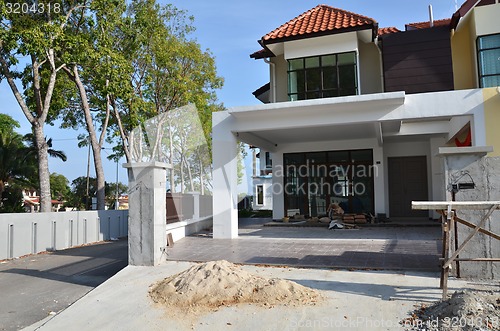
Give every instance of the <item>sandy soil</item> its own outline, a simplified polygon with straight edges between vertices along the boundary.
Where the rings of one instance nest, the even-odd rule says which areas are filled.
[[[154,302],[167,307],[169,311],[181,311],[185,314],[190,313],[195,315],[215,310],[222,306],[228,306],[238,304],[255,304],[270,307],[277,305],[295,306],[302,305],[313,305],[322,300],[319,292],[291,281],[275,278],[266,278],[252,274],[243,270],[238,265],[223,260],[219,261],[213,261],[196,265],[182,272],[167,278],[151,286],[149,293]]]

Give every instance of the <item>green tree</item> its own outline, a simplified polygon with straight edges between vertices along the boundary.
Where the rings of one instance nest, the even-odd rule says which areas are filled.
[[[109,98],[114,116],[112,137],[120,136],[127,162],[141,159],[140,152],[134,150],[129,133],[148,119],[193,102],[196,106],[208,141],[211,130],[211,113],[222,108],[216,101],[215,90],[222,86],[223,80],[217,76],[214,58],[210,52],[202,50],[199,44],[187,37],[194,30],[192,17],[170,5],[162,7],[152,0],[137,0],[131,2],[120,28],[115,30],[113,39],[115,42],[114,46],[125,61],[121,73],[130,77],[126,80],[110,80],[111,91]],[[173,163],[175,156],[172,137],[166,137],[170,147],[169,163]],[[151,141],[150,149],[154,151],[157,141]],[[174,183],[175,174],[172,170],[170,182]],[[186,162],[185,154],[178,162]],[[157,123],[161,126],[166,123]]]
[[[79,209],[87,209],[86,204],[91,204],[87,200],[87,176],[80,176],[73,180],[71,186],[71,191],[68,197],[66,205],[78,208]],[[105,191],[106,195],[107,205],[110,206],[114,203],[116,195],[116,183],[105,183]],[[89,177],[89,197],[95,196],[97,191],[97,182],[95,177]],[[120,182],[118,184],[118,194],[120,195],[128,191],[128,187],[124,184]]]
[[[112,45],[113,41],[111,31],[116,29],[126,8],[125,1],[121,0],[110,1],[100,0],[89,1],[89,5],[84,9],[77,24],[72,26],[67,35],[72,47],[81,50],[85,49],[85,52],[70,52],[66,54],[69,64],[63,68],[69,80],[74,84],[80,100],[80,109],[72,109],[64,115],[66,120],[71,119],[65,125],[80,125],[84,123],[88,133],[84,144],[90,144],[93,155],[97,186],[97,210],[105,209],[105,177],[102,163],[101,150],[104,144],[110,116],[110,109],[108,99],[109,80],[113,78],[113,70],[119,71],[120,65]]]
[[[0,213],[20,213],[25,211],[23,204],[23,199],[22,190],[20,186],[14,184],[6,187],[1,198],[0,203]]]
[[[69,185],[69,181],[64,175],[55,173],[51,173],[50,177],[51,187],[51,194],[53,199],[67,199],[70,190]]]
[[[19,123],[14,120],[9,116],[4,114],[0,114],[0,124],[3,124],[0,128],[0,198],[3,198],[3,193],[7,185],[13,186],[17,184],[21,186],[32,186],[33,176],[36,170],[36,160],[28,154],[28,150],[23,143],[23,137],[13,129],[19,127]],[[6,202],[2,199],[1,201]]]
[[[51,1],[53,11],[17,13],[13,11],[9,11],[4,0],[0,4],[0,82],[6,80],[23,113],[31,125],[36,144],[38,167],[38,177],[40,193],[40,207],[42,212],[51,212],[50,181],[50,175],[48,163],[48,145],[45,139],[44,126],[47,122],[51,122],[57,115],[58,108],[64,104],[64,99],[58,99],[59,95],[56,91],[58,74],[66,65],[63,57],[59,56],[62,50],[68,49],[64,31],[78,22],[79,12],[88,1]],[[50,1],[26,1],[30,5],[37,3],[46,4]],[[58,107],[54,107],[54,100]]]

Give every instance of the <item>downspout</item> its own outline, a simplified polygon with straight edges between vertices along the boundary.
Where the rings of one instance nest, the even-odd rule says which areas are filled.
[[[264,62],[270,65],[271,69],[271,86],[270,84],[271,91],[270,99],[270,103],[275,103],[276,101],[276,72],[275,63],[274,63],[267,58],[263,58]]]
[[[385,92],[384,79],[384,71],[383,58],[382,51],[379,46],[379,36],[377,36],[374,41],[379,54],[380,70],[380,78],[382,90],[382,93]]]

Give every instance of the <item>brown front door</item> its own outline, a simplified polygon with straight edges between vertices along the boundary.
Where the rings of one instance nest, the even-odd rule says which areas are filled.
[[[398,157],[388,158],[389,194],[389,207],[390,217],[428,217],[428,212],[424,210],[411,210],[411,201],[428,201],[427,164],[426,156],[415,156],[413,157]]]

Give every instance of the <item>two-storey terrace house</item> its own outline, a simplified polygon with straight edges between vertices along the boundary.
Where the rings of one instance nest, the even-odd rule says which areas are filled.
[[[269,65],[270,82],[253,93],[262,101],[262,105],[233,108],[213,115],[214,213],[214,238],[237,238],[237,140],[261,148],[261,156],[268,151],[272,161],[272,176],[262,184],[261,190],[272,193],[273,219],[279,219],[291,212],[312,216],[324,214],[329,203],[337,202],[348,212],[366,212],[394,217],[434,217],[433,212],[411,210],[411,200],[445,200],[447,181],[444,177],[443,159],[437,155],[439,148],[447,146],[493,146],[494,150],[488,157],[500,156],[500,136],[496,127],[500,121],[500,39],[500,5],[497,0],[466,1],[450,19],[408,24],[403,32],[395,28],[379,28],[377,21],[365,16],[325,5],[320,5],[298,16],[262,37],[259,41],[262,48],[250,56]]]

